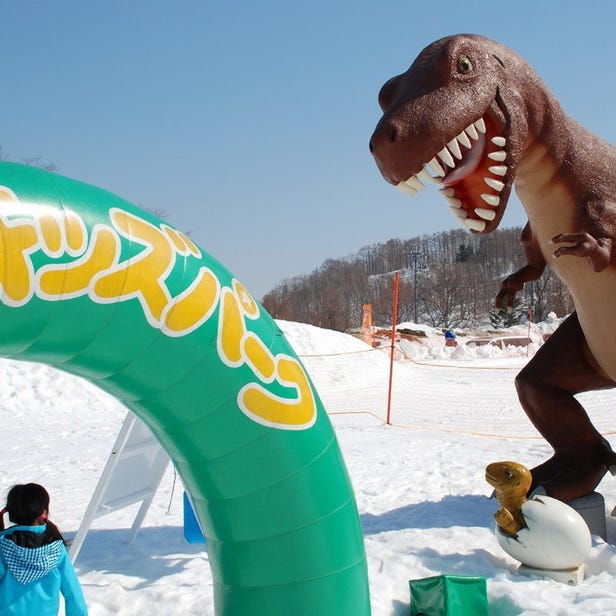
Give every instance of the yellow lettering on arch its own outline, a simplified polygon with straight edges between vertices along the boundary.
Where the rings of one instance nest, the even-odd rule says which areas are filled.
[[[175,262],[175,253],[166,235],[153,225],[125,211],[114,208],[108,212],[114,226],[128,239],[143,245],[144,249],[135,256],[121,262],[96,279],[94,286],[94,294],[100,302],[118,301],[136,298],[140,301],[147,319],[154,326],[159,326],[163,311],[171,300],[165,281]]]
[[[161,229],[168,237],[179,254],[184,255],[191,255],[197,258],[201,258],[201,252],[198,248],[187,235],[165,224],[161,225]]]
[[[83,221],[76,213],[66,209],[42,213],[36,218],[40,232],[41,248],[52,257],[58,257],[66,253],[74,256],[82,254],[87,249],[87,233]]]
[[[313,425],[316,419],[316,403],[311,386],[304,370],[297,360],[287,356],[282,355],[276,357],[277,369],[279,381],[295,391],[297,397],[287,399],[273,394],[257,383],[251,383],[242,388],[238,396],[239,405],[246,414],[259,423],[273,427],[289,429],[306,429]]]
[[[183,293],[175,299],[163,316],[164,324],[163,332],[171,336],[182,336],[196,329],[210,317],[216,306],[220,292],[220,284],[217,278],[209,269],[202,267],[194,283]]]
[[[232,283],[234,293],[237,298],[243,314],[250,319],[257,319],[260,313],[258,305],[252,296],[247,290],[244,285],[237,280],[235,278]]]
[[[243,340],[243,348],[247,363],[250,365],[254,373],[259,377],[261,381],[267,382],[271,382],[275,375],[276,363],[271,353],[259,337],[252,333],[248,333]]]
[[[0,241],[2,245],[0,252],[0,283],[5,295],[1,300],[6,304],[12,306],[20,306],[28,302],[33,292],[34,267],[28,255],[39,247],[38,237],[35,225],[29,220],[19,219],[5,220],[0,217]]]
[[[51,254],[57,254],[61,252],[62,246],[62,234],[59,222],[57,216],[50,214],[44,214],[38,217],[39,226],[41,230],[43,247],[47,249]]]
[[[7,187],[3,186],[0,186],[0,206],[8,203],[12,204],[14,203],[18,203],[18,199],[14,192]]]
[[[230,289],[225,287],[221,293],[218,341],[219,355],[225,364],[236,367],[243,364],[243,358],[241,342],[246,330],[244,321],[236,296]]]
[[[92,282],[96,275],[111,268],[118,261],[120,250],[118,236],[108,227],[100,224],[93,231],[88,251],[82,258],[67,264],[50,265],[40,268],[37,274],[39,293],[41,297],[48,299],[69,298],[87,294],[91,288]]]

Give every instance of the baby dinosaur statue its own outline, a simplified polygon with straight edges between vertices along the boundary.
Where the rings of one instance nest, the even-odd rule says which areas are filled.
[[[486,467],[485,476],[486,480],[494,489],[495,495],[501,508],[494,514],[494,518],[499,528],[509,536],[516,538],[519,530],[527,526],[522,511],[522,506],[527,500],[526,495],[531,485],[532,479],[530,471],[524,466],[515,462],[505,461],[492,463]]]
[[[547,494],[566,502],[593,491],[608,469],[616,473],[616,455],[606,440],[597,432],[574,394],[616,386],[616,150],[565,114],[559,103],[526,61],[503,45],[481,36],[464,34],[442,38],[424,49],[406,72],[388,80],[379,92],[379,103],[384,113],[371,139],[370,148],[384,179],[411,195],[425,188],[425,181],[435,181],[460,222],[473,233],[491,233],[501,221],[513,184],[529,218],[521,238],[528,264],[503,280],[495,305],[510,305],[525,283],[539,278],[548,261],[570,290],[576,309],[561,325],[515,379],[519,399],[530,420],[554,449],[554,456],[533,470],[531,491],[541,485]]]

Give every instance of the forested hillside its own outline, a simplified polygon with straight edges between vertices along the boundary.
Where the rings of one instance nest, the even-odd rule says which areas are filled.
[[[501,280],[526,263],[519,241],[522,229],[518,226],[495,231],[489,235],[470,234],[462,229],[421,236],[405,240],[395,239],[361,248],[357,253],[344,258],[328,259],[312,273],[285,280],[263,297],[262,304],[276,318],[306,323],[341,331],[360,327],[363,304],[372,303],[375,325],[391,324],[394,274],[400,272],[398,322],[411,321],[446,328],[464,327],[481,324],[503,326],[524,320],[530,308],[534,321],[543,320],[550,311],[562,316],[573,310],[573,304],[566,288],[548,267],[539,280],[528,284],[518,296],[513,311],[495,311],[494,302]]]

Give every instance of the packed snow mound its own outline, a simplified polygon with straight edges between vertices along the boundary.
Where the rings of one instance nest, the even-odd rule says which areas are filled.
[[[295,352],[299,355],[323,355],[337,353],[345,353],[357,351],[364,351],[372,347],[358,338],[349,334],[321,328],[316,326],[280,320],[275,320]]]
[[[402,353],[405,358],[421,362],[450,360],[456,362],[468,362],[478,360],[504,360],[508,359],[525,361],[535,353],[562,321],[552,313],[544,322],[513,326],[497,330],[474,328],[455,330],[458,346],[446,346],[443,329],[410,322],[400,323],[397,327],[397,332],[421,332],[421,336],[396,336],[396,346]],[[334,331],[311,325],[281,320],[276,320],[279,326],[294,350],[300,357],[304,356],[359,352],[368,350],[372,347],[354,334]],[[385,334],[376,339],[375,345],[382,349],[391,347],[390,335]],[[529,338],[531,343],[527,344],[520,342]],[[474,342],[481,339],[481,344]],[[491,339],[491,343],[484,342]]]

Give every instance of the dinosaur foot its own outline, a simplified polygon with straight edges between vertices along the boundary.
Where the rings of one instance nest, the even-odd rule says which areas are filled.
[[[547,495],[567,503],[592,492],[600,482],[608,470],[616,476],[616,454],[610,449],[606,450],[602,447],[600,451],[588,456],[588,452],[580,451],[575,454],[556,453],[552,458],[531,470],[533,480],[529,492],[530,493],[541,486]]]

